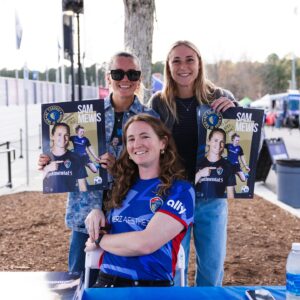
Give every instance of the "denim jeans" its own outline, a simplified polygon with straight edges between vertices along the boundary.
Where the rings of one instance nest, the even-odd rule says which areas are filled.
[[[197,266],[196,273],[196,286],[221,286],[224,273],[224,264],[226,253],[227,227],[228,207],[227,199],[202,199],[197,196],[196,199],[193,232]],[[188,267],[188,262],[190,247],[191,230],[188,231],[181,243],[185,250],[186,258],[186,279],[187,281]],[[176,272],[174,280],[175,286],[179,286],[179,272]]]
[[[68,263],[69,272],[76,273],[80,273],[85,271],[85,244],[89,236],[89,235],[81,232],[72,230],[70,238],[70,245]],[[92,286],[95,282],[97,278],[99,271],[100,270],[96,270],[92,269],[91,271],[90,269],[90,285],[88,286]]]

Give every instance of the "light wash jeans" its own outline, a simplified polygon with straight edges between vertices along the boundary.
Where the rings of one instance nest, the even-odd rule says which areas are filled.
[[[197,196],[196,198],[193,230],[194,242],[196,253],[197,266],[196,273],[196,286],[221,286],[224,273],[224,264],[226,253],[227,227],[228,211],[228,206],[227,199],[202,199]],[[190,228],[181,243],[185,249],[186,259],[186,280],[187,280],[190,245],[191,230]],[[179,272],[176,272],[174,280],[176,286],[180,286],[180,276]]]

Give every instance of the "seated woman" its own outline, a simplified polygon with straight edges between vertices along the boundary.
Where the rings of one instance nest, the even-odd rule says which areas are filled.
[[[125,146],[120,158],[113,167],[114,185],[106,203],[106,207],[108,211],[107,220],[111,228],[109,234],[101,234],[98,238],[91,233],[87,245],[86,252],[98,246],[105,250],[100,260],[100,272],[95,287],[159,286],[172,286],[178,252],[180,243],[193,220],[195,193],[191,184],[184,180],[183,170],[178,161],[175,145],[170,133],[160,120],[149,115],[139,114],[129,119],[124,128],[123,141]],[[87,227],[93,226],[93,218],[88,218]]]

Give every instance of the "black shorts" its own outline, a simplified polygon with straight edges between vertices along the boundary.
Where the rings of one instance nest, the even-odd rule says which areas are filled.
[[[93,286],[93,288],[101,288],[120,287],[170,287],[174,285],[174,281],[164,280],[133,280],[100,272],[96,282]]]
[[[242,172],[242,170],[240,166],[240,164],[236,164],[232,165],[233,172],[235,173]]]
[[[89,156],[86,152],[86,154],[84,154],[81,156],[80,156],[83,161],[84,165],[86,165],[90,163],[92,163],[92,161],[91,161]]]

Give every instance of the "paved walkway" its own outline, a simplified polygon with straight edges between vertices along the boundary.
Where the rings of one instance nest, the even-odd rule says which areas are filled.
[[[25,117],[24,106],[1,107],[2,127],[6,129],[1,133],[0,144],[7,141],[12,141],[11,146],[16,149],[16,158],[12,164],[12,188],[0,188],[0,195],[24,191],[42,191],[42,176],[41,172],[37,170],[37,161],[39,153],[41,153],[40,144],[40,105],[28,105],[28,133],[29,137],[28,148],[28,177],[26,174],[26,158],[25,143],[22,150],[23,158],[19,158],[21,153],[21,149],[19,140],[20,134],[20,129],[22,129],[24,139]],[[277,176],[274,170],[271,169],[265,183],[260,182],[255,184],[255,194],[256,194],[300,217],[300,209],[295,209],[285,204],[277,199],[276,189],[277,183]],[[296,158],[300,159],[300,129],[289,130],[285,128],[280,129],[265,127],[266,138],[283,138],[289,154],[290,158]],[[6,185],[8,179],[7,172],[7,159],[6,154],[0,153],[0,186]]]

